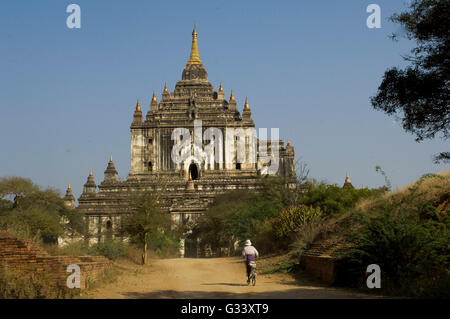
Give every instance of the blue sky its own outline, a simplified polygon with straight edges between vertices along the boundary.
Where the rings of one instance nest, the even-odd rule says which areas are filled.
[[[384,184],[384,178],[374,170],[379,164],[386,172],[394,187],[410,183],[426,173],[448,170],[450,166],[433,164],[431,155],[449,148],[448,141],[437,139],[419,144],[392,119],[370,108],[369,97],[375,94],[385,69],[392,66],[405,66],[400,55],[408,53],[413,43],[403,40],[394,43],[387,36],[401,29],[387,20],[390,15],[405,8],[406,1],[391,0],[301,1],[97,1],[75,0],[28,1],[8,0],[0,3],[0,176],[24,176],[43,186],[52,186],[63,192],[70,182],[77,198],[80,194],[91,167],[99,184],[111,153],[121,178],[126,178],[129,170],[129,129],[136,100],[140,99],[144,112],[148,110],[152,91],[156,91],[159,99],[165,82],[172,91],[188,59],[193,23],[197,25],[200,56],[208,72],[211,83],[216,87],[222,82],[226,95],[233,89],[240,110],[248,97],[256,127],[279,127],[281,138],[291,140],[297,156],[307,163],[311,177],[342,185],[347,170],[354,185],[376,187]],[[368,29],[366,8],[371,3],[378,3],[382,10],[382,29]],[[81,8],[81,29],[68,29],[66,25],[66,6],[76,2]]]

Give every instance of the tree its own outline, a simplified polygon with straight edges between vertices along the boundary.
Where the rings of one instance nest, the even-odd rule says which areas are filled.
[[[280,202],[283,198],[279,192],[280,186],[275,179],[271,180],[267,178],[267,183],[257,192],[246,190],[235,190],[217,196],[214,201],[208,208],[206,212],[200,216],[197,220],[190,238],[200,239],[202,245],[209,245],[213,251],[220,252],[222,248],[227,248],[229,254],[233,254],[235,243],[239,242],[243,243],[246,239],[250,239],[258,245],[258,249],[261,253],[266,252],[278,244],[272,237],[272,229],[269,220],[277,215],[278,211],[284,204]]]
[[[392,16],[391,21],[398,23],[405,28],[407,39],[416,41],[417,45],[404,59],[412,64],[402,70],[395,67],[387,70],[378,89],[377,95],[371,98],[371,102],[374,109],[382,111],[391,116],[398,116],[401,120],[404,130],[415,134],[417,142],[437,136],[448,139],[450,135],[449,131],[450,125],[449,87],[450,75],[450,0],[413,0],[409,7],[409,10]],[[435,162],[450,162],[450,152],[443,152],[435,156]],[[394,39],[398,36],[393,34]]]
[[[122,219],[121,231],[125,236],[130,236],[132,240],[138,243],[142,248],[142,264],[145,265],[147,261],[147,256],[151,238],[159,237],[160,235],[171,231],[171,220],[170,215],[167,211],[163,209],[162,196],[166,184],[162,183],[157,183],[157,185],[162,185],[161,188],[156,187],[154,190],[137,191],[131,195],[130,201],[131,203],[131,212]]]
[[[57,237],[64,234],[64,230],[75,232],[81,232],[83,228],[82,216],[66,208],[62,199],[58,191],[51,189],[42,190],[39,186],[35,185],[31,180],[19,177],[6,177],[0,179],[0,227],[5,228],[18,236],[23,237],[50,242],[56,242]],[[61,222],[62,217],[69,221],[63,226]]]

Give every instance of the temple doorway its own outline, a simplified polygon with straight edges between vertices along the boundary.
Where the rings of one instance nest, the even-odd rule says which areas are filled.
[[[189,169],[189,175],[192,179],[193,180],[197,180],[199,178],[199,174],[197,166],[195,163],[191,163],[193,164],[190,164]]]

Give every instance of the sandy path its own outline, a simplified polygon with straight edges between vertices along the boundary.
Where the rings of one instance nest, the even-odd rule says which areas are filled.
[[[311,282],[307,279],[294,280],[290,275],[284,274],[258,275],[256,287],[247,286],[245,282],[245,270],[242,261],[236,258],[192,259],[186,258],[184,259],[174,259],[150,260],[149,265],[143,267],[130,264],[123,266],[122,274],[115,283],[105,285],[90,293],[85,297],[92,298],[179,298],[183,299],[210,298],[310,298],[370,298],[372,297],[349,290],[329,287]]]

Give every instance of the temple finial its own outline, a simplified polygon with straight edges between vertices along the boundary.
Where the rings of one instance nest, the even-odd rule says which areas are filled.
[[[202,64],[201,60],[200,60],[198,47],[197,36],[196,26],[194,24],[194,28],[192,34],[192,45],[191,49],[190,58],[187,64]]]
[[[167,84],[165,83],[164,89],[163,93],[168,93]]]
[[[220,82],[219,92],[222,93],[223,91],[222,83]]]
[[[110,162],[112,163],[113,162],[112,155],[110,155]]]
[[[248,101],[248,98],[246,97],[244,108],[244,109],[249,110],[250,109]]]
[[[139,102],[139,98],[137,101],[136,107],[136,111],[141,111],[140,103]]]
[[[68,186],[68,190],[71,190],[71,184],[69,182]]]
[[[89,176],[93,176],[93,173],[91,168],[90,171]]]
[[[230,101],[234,101],[235,99],[233,92],[233,90],[231,90]]]
[[[153,102],[157,102],[155,91],[153,91],[152,103]]]
[[[288,146],[290,146],[290,140],[288,138],[287,145]]]

